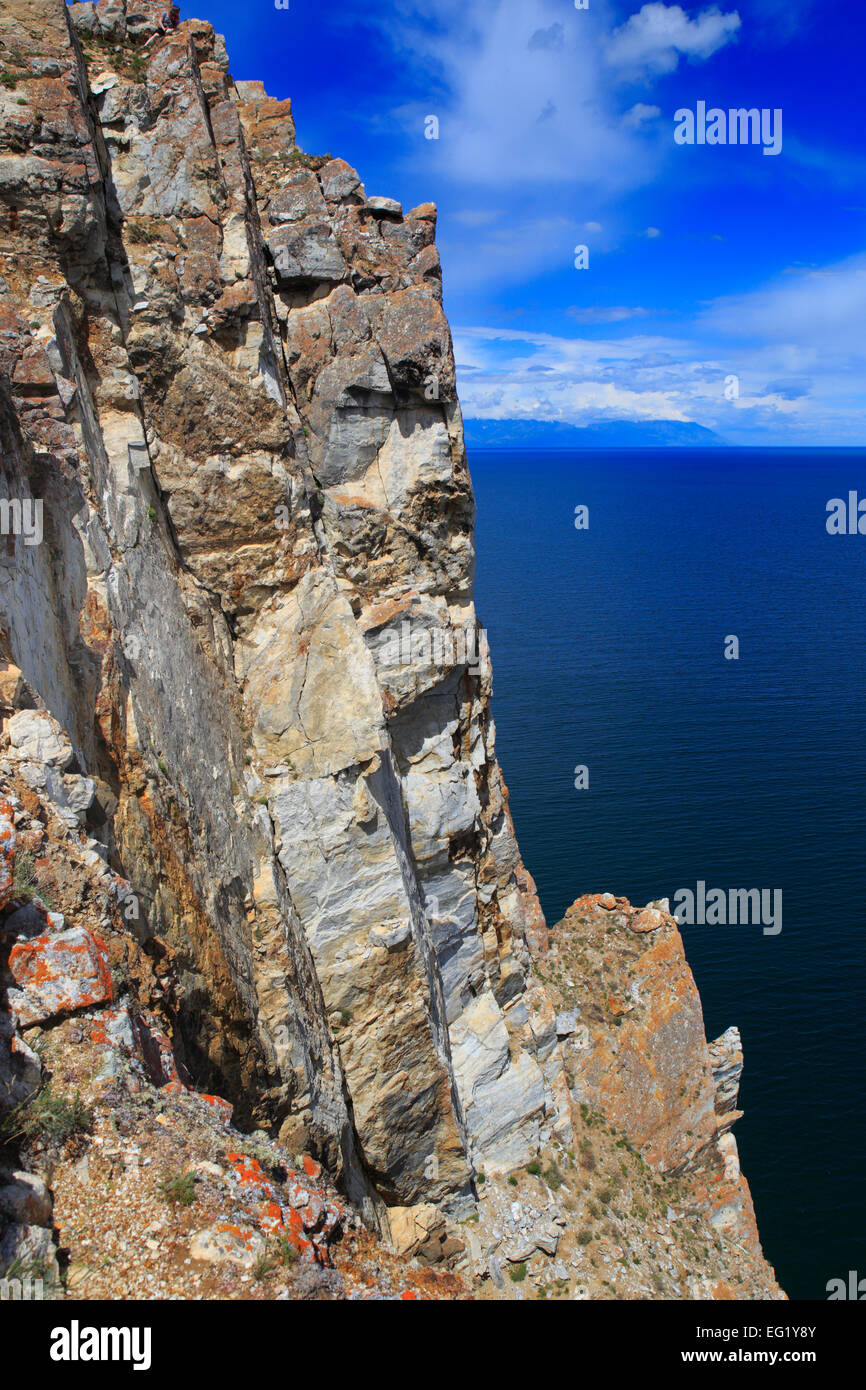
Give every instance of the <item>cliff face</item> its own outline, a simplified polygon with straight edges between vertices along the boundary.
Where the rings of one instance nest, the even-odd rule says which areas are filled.
[[[0,15],[0,245],[0,422],[4,515],[0,610],[7,826],[37,877],[6,884],[1,1076],[7,1105],[31,1094],[41,1071],[27,1028],[64,1036],[70,1021],[119,1004],[132,1018],[122,1054],[138,1058],[141,1086],[203,1088],[229,1098],[241,1130],[264,1129],[285,1153],[315,1155],[372,1226],[408,1255],[446,1241],[437,1224],[487,1212],[496,1230],[495,1184],[552,1146],[575,1167],[582,1112],[605,1115],[657,1171],[704,1172],[695,1210],[751,1245],[750,1288],[772,1292],[729,1128],[739,1066],[731,1037],[707,1051],[697,995],[669,917],[643,959],[640,1010],[612,1034],[605,1013],[595,1027],[590,976],[565,999],[547,977],[580,920],[590,935],[611,917],[632,958],[643,932],[628,905],[570,914],[550,945],[532,881],[520,860],[494,744],[489,663],[472,602],[474,514],[435,239],[436,210],[369,196],[349,165],[298,150],[289,102],[267,98],[259,83],[233,83],[222,39],[198,19],[158,33],[162,2],[10,0]],[[459,1245],[465,1270],[500,1287],[479,1234]],[[708,1155],[727,1172],[730,1202],[707,1176]],[[556,1004],[582,1014],[577,1031],[557,1027]],[[77,995],[68,992],[82,950],[92,964]],[[50,881],[60,913],[49,919],[38,873]],[[45,997],[45,969],[62,983]]]

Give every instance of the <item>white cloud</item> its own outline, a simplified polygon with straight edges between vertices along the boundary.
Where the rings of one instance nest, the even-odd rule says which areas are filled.
[[[866,345],[861,328],[866,314],[866,254],[827,267],[791,273],[752,293],[713,301],[677,333],[625,332],[622,337],[586,338],[488,328],[455,329],[459,362],[473,369],[458,376],[464,412],[468,417],[556,420],[580,425],[604,411],[619,418],[688,420],[707,426],[733,442],[817,444],[864,443],[863,382],[866,378]],[[567,311],[578,323],[621,323],[648,316],[637,309],[591,306]],[[725,382],[733,374],[739,379],[739,398],[725,399]]]
[[[449,213],[450,219],[470,228],[476,228],[488,225],[498,220],[502,214],[497,209],[465,209]]]
[[[770,336],[778,342],[788,342],[792,351],[797,350],[804,356],[834,354],[865,356],[863,326],[866,321],[866,253],[823,268],[795,269],[763,289],[748,295],[721,299],[707,309],[703,317],[705,328],[727,335],[749,338]]]
[[[607,59],[613,66],[638,73],[659,74],[675,71],[681,55],[693,61],[706,59],[736,37],[742,21],[736,11],[725,14],[715,7],[701,12],[693,21],[679,5],[670,6],[657,2],[646,4],[622,26],[614,31],[607,46]]]
[[[395,0],[396,10],[371,11],[369,19],[395,49],[407,79],[422,95],[392,114],[413,138],[407,157],[417,175],[419,141],[426,115],[435,114],[440,118],[440,139],[425,142],[424,161],[443,213],[438,229],[448,297],[495,286],[500,291],[572,268],[574,244],[587,241],[594,256],[613,250],[626,234],[640,234],[640,225],[629,226],[628,196],[659,179],[674,149],[659,106],[652,103],[652,75],[636,103],[632,71],[607,65],[603,57],[611,32],[611,3],[599,0],[583,13],[561,0],[438,0],[433,18],[412,0]],[[695,51],[710,44],[706,15],[687,23],[681,40]],[[481,212],[486,204],[504,211],[502,217],[486,219]],[[671,14],[666,5],[645,7]]]
[[[394,0],[398,13],[372,10],[369,19],[396,49],[418,100],[400,119],[413,138],[411,157],[414,175],[425,114],[440,115],[441,139],[425,144],[424,157],[442,211],[439,230],[449,312],[457,323],[460,304],[497,302],[500,322],[525,323],[544,306],[596,295],[573,266],[574,245],[588,243],[594,271],[614,252],[642,247],[645,258],[661,229],[644,225],[648,215],[662,218],[666,238],[677,236],[677,222],[661,215],[671,204],[672,184],[664,179],[673,146],[653,86],[685,61],[704,62],[740,37],[740,14],[723,8],[647,3],[611,33],[610,0],[593,0],[590,11],[575,12],[566,0],[437,0],[434,13],[411,0]],[[572,312],[575,332],[604,332],[605,341],[457,328],[461,390],[467,414],[582,420],[593,409],[641,417],[695,420],[730,438],[788,438],[797,442],[861,442],[865,264],[857,260],[825,270],[787,275],[757,291],[711,303],[676,330],[672,314],[659,317],[663,333],[646,332],[650,314],[623,306],[578,305]],[[724,399],[725,378],[739,377],[740,394],[735,403]],[[674,308],[688,296],[688,280],[671,288]],[[653,202],[642,206],[633,193],[653,184]],[[816,163],[815,152],[798,155],[793,139],[791,162]],[[850,158],[837,178],[853,181]],[[692,233],[717,240],[710,227]]]
[[[623,115],[623,124],[629,128],[636,129],[658,118],[661,114],[661,107],[642,102],[638,102]]]
[[[616,197],[653,179],[656,155],[648,156],[646,138],[638,130],[643,121],[623,122],[624,87],[600,58],[609,31],[604,5],[582,14],[564,5],[563,0],[437,0],[435,24],[424,20],[417,6],[406,1],[400,23],[390,14],[375,19],[417,78],[422,74],[431,92],[414,109],[403,108],[400,119],[407,126],[421,131],[425,114],[440,115],[441,137],[425,156],[439,161],[443,176],[478,189],[507,188],[520,195],[521,185],[546,185],[551,191],[579,183],[592,195]]]
[[[513,215],[486,224],[465,222],[462,229],[450,229],[450,217],[440,219],[438,241],[444,268],[447,295],[459,297],[466,289],[476,292],[483,288],[492,288],[498,293],[549,274],[565,271],[577,278],[578,274],[573,265],[575,245],[585,241],[586,233],[560,211],[551,211],[548,216],[542,206],[533,214]]]
[[[570,306],[566,312],[575,322],[588,324],[621,322],[633,318],[646,316],[647,309],[637,306]]]
[[[665,377],[665,367],[640,366],[642,358],[648,363],[661,357],[666,363],[663,340],[641,335],[619,341],[571,339],[548,334],[499,329],[470,328],[454,331],[464,414],[477,418],[510,418],[555,420],[579,424],[606,412],[621,418],[686,420],[690,418]]]

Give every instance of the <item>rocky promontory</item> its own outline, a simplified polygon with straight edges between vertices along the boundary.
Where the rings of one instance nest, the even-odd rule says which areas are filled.
[[[431,203],[409,210],[368,190],[348,163],[299,150],[289,102],[232,77],[223,39],[197,18],[164,24],[162,2],[7,0],[0,15],[0,504],[0,973],[0,1266],[31,1269],[59,1298],[781,1297],[761,1247],[732,1132],[742,1057],[735,1028],[708,1047],[697,992],[667,903],[639,910],[609,895],[581,899],[550,933],[518,849],[495,745],[489,659],[473,603],[474,513]]]

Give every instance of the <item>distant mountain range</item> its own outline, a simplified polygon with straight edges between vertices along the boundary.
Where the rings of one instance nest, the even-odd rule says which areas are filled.
[[[628,420],[598,421],[580,427],[559,422],[512,419],[466,419],[465,423],[466,447],[537,448],[680,447],[725,446],[728,442],[715,432],[696,423],[667,420],[632,421]]]

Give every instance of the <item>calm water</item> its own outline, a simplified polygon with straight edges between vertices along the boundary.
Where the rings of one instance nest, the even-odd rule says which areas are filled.
[[[866,451],[671,450],[540,453],[472,450],[470,460],[478,506],[476,603],[492,645],[499,754],[509,786],[520,845],[552,924],[582,892],[611,890],[641,904],[704,880],[709,887],[783,889],[782,934],[764,937],[760,926],[686,927],[686,949],[701,991],[709,1037],[739,1024],[747,1060],[739,1100],[747,1113],[736,1129],[743,1166],[752,1188],[765,1251],[790,1297],[824,1299],[828,1279],[866,1271],[864,968],[866,921],[866,536],[828,536],[826,502],[856,489],[866,498]],[[574,529],[575,505],[589,506],[589,530]],[[574,790],[574,768],[588,765],[590,789]],[[728,634],[740,638],[739,661],[723,659]]]

